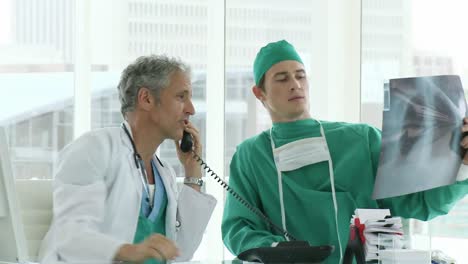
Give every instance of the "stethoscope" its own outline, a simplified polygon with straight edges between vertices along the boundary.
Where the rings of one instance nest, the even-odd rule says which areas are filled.
[[[139,172],[141,180],[147,195],[147,200],[149,204],[150,210],[152,210],[153,206],[153,202],[150,198],[150,191],[146,170],[144,164],[144,162],[141,157],[139,153],[137,152],[136,147],[130,133],[124,124],[122,122],[122,127],[124,131],[128,137],[131,143],[133,150],[133,155],[135,163],[135,164]],[[154,192],[156,192],[156,185],[155,188]]]

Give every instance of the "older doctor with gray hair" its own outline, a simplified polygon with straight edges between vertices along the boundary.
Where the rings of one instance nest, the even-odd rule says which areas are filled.
[[[53,191],[54,208],[52,225],[43,242],[40,254],[41,263],[65,262],[72,263],[108,263],[115,261],[158,263],[174,260],[180,261],[189,260],[198,246],[216,203],[213,197],[201,192],[201,167],[190,152],[184,154],[177,143],[185,131],[191,134],[193,141],[193,151],[200,156],[202,148],[199,132],[188,119],[196,112],[191,100],[192,92],[189,67],[178,60],[164,56],[142,56],[123,71],[118,88],[124,122],[121,126],[95,130],[85,134],[64,148],[61,154]],[[178,157],[185,170],[185,185],[178,187],[173,169],[156,155],[156,150],[166,138],[175,141]]]

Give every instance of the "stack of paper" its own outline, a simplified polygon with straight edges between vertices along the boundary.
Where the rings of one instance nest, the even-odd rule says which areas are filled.
[[[358,218],[360,222],[364,227],[364,231],[363,232],[365,241],[364,244],[364,250],[366,258],[366,261],[377,260],[379,259],[379,251],[391,249],[402,249],[404,245],[403,240],[403,234],[401,218],[397,217],[391,217],[389,209],[356,209],[351,222],[353,224],[355,223],[355,219]]]

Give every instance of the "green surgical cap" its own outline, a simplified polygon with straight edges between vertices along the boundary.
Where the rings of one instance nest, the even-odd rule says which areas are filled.
[[[300,57],[293,46],[285,40],[280,40],[282,41],[272,42],[261,48],[256,57],[254,64],[254,79],[257,86],[266,72],[274,65],[282,61],[291,60],[297,61],[303,64],[303,63]]]

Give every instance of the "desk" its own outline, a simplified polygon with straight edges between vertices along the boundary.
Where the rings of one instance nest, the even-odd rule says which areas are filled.
[[[198,261],[180,262],[175,262],[172,264],[245,264],[254,263],[259,264],[255,262],[247,262],[239,260],[224,260],[222,261]]]
[[[221,261],[198,261],[178,262],[173,262],[173,264],[245,264],[254,263],[252,262],[245,262],[238,260],[225,260]],[[0,264],[20,264],[20,263],[14,262],[4,262],[0,261]],[[40,263],[32,262],[29,262],[25,263],[21,263],[22,264],[38,264]],[[60,263],[64,264],[68,264],[64,262],[63,262]],[[98,263],[91,263],[94,264],[100,264]],[[71,264],[71,263],[67,263],[69,264]],[[119,263],[121,262],[116,262]]]

